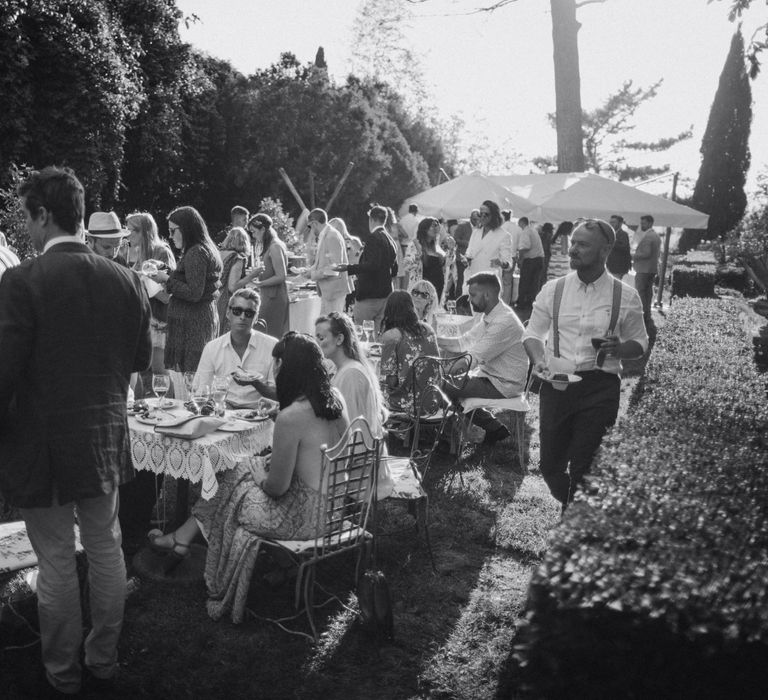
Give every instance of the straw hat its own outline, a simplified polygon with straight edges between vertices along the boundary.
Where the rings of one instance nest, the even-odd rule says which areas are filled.
[[[89,218],[87,230],[88,235],[95,237],[112,239],[123,238],[129,235],[128,231],[122,228],[118,216],[113,212],[93,212]]]

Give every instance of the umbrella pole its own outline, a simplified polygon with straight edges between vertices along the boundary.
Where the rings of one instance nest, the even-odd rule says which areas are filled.
[[[671,237],[671,227],[666,227],[665,243],[658,291],[655,305],[658,309],[663,307],[662,298],[665,282],[668,260]],[[675,172],[673,179],[671,199],[674,203],[676,200],[676,194],[679,172]]]

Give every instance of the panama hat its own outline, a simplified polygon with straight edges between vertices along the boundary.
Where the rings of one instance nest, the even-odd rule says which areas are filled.
[[[113,239],[126,237],[130,232],[122,228],[118,216],[113,212],[93,212],[89,218],[87,230],[88,235],[96,237]]]

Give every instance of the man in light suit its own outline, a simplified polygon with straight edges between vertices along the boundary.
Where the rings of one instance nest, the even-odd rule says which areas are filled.
[[[20,186],[30,239],[41,254],[6,272],[0,282],[0,489],[7,500],[20,509],[39,564],[38,597],[42,659],[48,684],[58,693],[77,694],[83,681],[80,660],[82,624],[75,556],[75,513],[89,566],[91,629],[84,643],[84,660],[94,688],[101,687],[114,677],[117,667],[117,645],[123,619],[126,581],[118,513],[118,487],[133,477],[126,406],[130,373],[147,369],[151,360],[150,303],[137,274],[91,251],[78,234],[83,224],[84,190],[72,171],[49,167],[33,174]]]
[[[328,225],[327,213],[323,209],[317,208],[311,211],[308,216],[308,225],[313,234],[318,235],[318,243],[317,252],[310,270],[310,278],[316,282],[321,296],[320,315],[327,315],[334,311],[343,313],[347,294],[352,290],[347,272],[333,270],[332,265],[348,265],[348,256],[345,242],[340,232]]]

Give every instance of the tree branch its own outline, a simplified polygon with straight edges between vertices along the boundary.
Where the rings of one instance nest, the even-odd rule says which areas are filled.
[[[605,0],[581,0],[581,2],[576,2],[575,6],[577,10],[585,5],[597,3],[601,4],[605,2]]]

